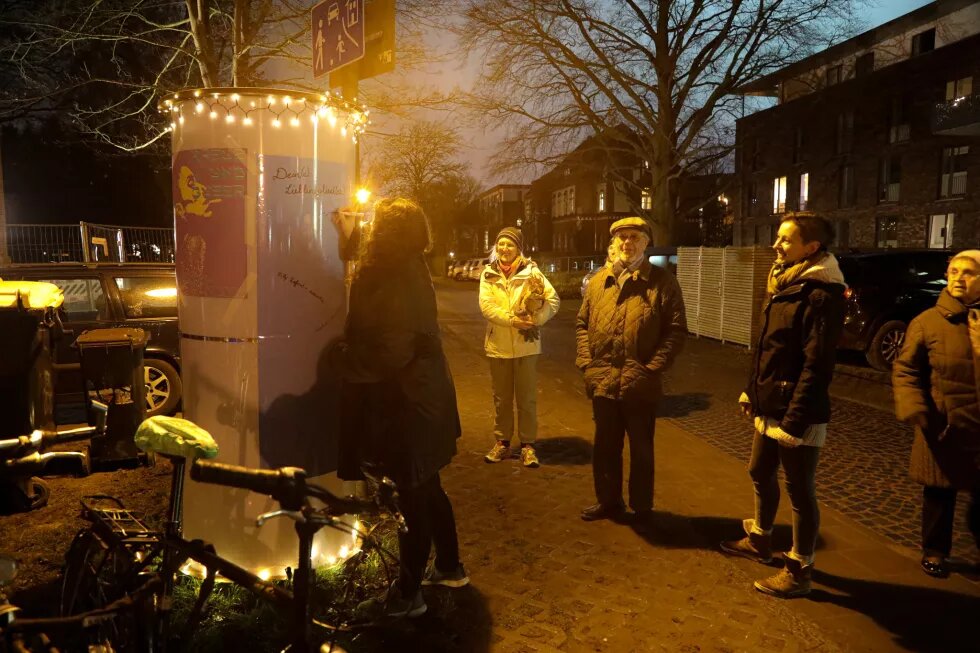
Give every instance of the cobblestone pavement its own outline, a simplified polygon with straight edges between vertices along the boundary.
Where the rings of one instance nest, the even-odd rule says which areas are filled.
[[[897,543],[918,550],[920,545],[921,486],[908,479],[907,470],[913,430],[896,420],[892,412],[846,399],[846,392],[855,392],[853,379],[838,373],[841,384],[835,393],[827,441],[818,470],[818,495],[822,504],[835,508],[854,520]],[[746,463],[751,454],[751,426],[737,414],[735,402],[743,386],[750,357],[744,350],[705,339],[691,338],[676,368],[670,373],[667,385],[669,397],[664,403],[663,412],[688,431]],[[966,495],[960,497],[953,552],[971,556],[976,549],[972,538],[965,528]],[[874,383],[863,378],[860,383]],[[712,371],[706,378],[703,370]]]
[[[492,442],[488,367],[482,353],[482,323],[440,307],[445,345],[454,373],[463,423],[459,454],[443,474],[443,482],[454,503],[464,560],[480,599],[476,602],[463,591],[429,590],[426,598],[434,607],[434,619],[448,619],[448,630],[456,630],[454,620],[466,616],[468,629],[457,644],[460,651],[492,650],[510,653],[686,651],[836,651],[842,649],[809,620],[798,615],[789,605],[748,590],[755,576],[715,552],[715,542],[685,525],[651,546],[624,524],[582,522],[577,514],[593,501],[591,469],[591,412],[568,361],[541,359],[539,385],[544,395],[539,403],[541,469],[525,469],[515,460],[489,466],[481,458]],[[450,610],[460,600],[464,610]]]

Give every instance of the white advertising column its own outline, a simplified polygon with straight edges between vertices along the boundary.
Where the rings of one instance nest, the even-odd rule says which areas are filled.
[[[327,344],[342,332],[346,309],[344,270],[330,213],[354,201],[355,140],[363,128],[366,113],[336,98],[263,89],[202,89],[181,91],[165,102],[173,133],[173,177],[184,416],[210,431],[219,445],[218,462],[255,467],[303,466],[318,481],[336,490],[338,426],[338,387],[324,365]],[[276,518],[258,529],[255,516],[279,508],[268,498],[250,492],[187,481],[184,498],[184,536],[213,542],[219,554],[251,570],[275,576],[296,565],[297,541],[292,520]],[[315,564],[346,554],[352,536],[324,529],[314,547]]]

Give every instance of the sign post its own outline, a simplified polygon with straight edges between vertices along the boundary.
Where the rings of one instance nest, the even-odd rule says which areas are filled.
[[[364,0],[324,0],[311,9],[311,29],[313,52],[313,75],[315,79],[363,58],[365,54],[365,33]]]

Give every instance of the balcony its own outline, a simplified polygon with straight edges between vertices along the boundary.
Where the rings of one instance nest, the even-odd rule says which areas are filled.
[[[933,133],[941,135],[960,136],[980,136],[980,95],[971,95],[936,104],[933,109],[931,120],[931,125]]]

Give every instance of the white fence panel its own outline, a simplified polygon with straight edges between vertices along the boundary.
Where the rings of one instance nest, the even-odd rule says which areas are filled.
[[[678,248],[677,278],[682,290],[687,311],[688,331],[696,335],[752,346],[759,323],[767,276],[773,260],[772,251],[762,248]]]

